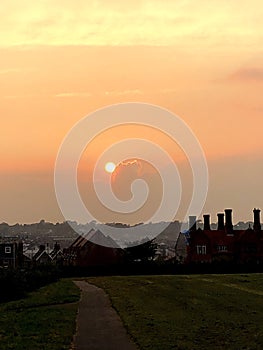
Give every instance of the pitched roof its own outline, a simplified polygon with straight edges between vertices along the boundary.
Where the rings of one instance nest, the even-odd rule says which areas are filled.
[[[40,250],[34,255],[33,260],[37,261],[42,257],[45,255],[51,260],[52,260],[51,256],[44,250],[40,251],[42,250]]]
[[[59,249],[60,250],[52,250],[50,254],[49,254],[52,259],[52,260],[59,256],[63,256],[63,252]]]
[[[111,237],[107,236],[106,236],[99,230],[91,229],[88,233],[83,236],[79,236],[71,245],[69,248],[81,248],[85,246],[88,242],[91,242],[95,244],[107,247],[114,248],[120,248],[120,247]]]
[[[92,229],[93,230],[90,230],[85,238],[90,241],[96,244],[112,248],[120,248],[118,244],[109,236],[105,236],[100,230],[96,230]]]

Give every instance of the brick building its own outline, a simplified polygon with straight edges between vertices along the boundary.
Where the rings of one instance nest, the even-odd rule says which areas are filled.
[[[210,215],[204,215],[204,228],[202,229],[196,227],[196,217],[190,217],[189,224],[189,229],[186,247],[185,263],[201,263],[224,262],[243,264],[251,263],[258,264],[263,263],[263,232],[261,228],[260,217],[260,209],[254,209],[254,222],[253,227],[251,227],[246,230],[234,230],[232,222],[232,209],[226,209],[224,213],[219,213],[217,230],[212,230],[210,227]]]

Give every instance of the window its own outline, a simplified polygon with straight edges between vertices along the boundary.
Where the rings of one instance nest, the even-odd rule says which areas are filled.
[[[5,247],[5,254],[11,254],[11,248],[12,247],[9,246]]]
[[[205,255],[206,253],[206,245],[197,245],[197,254],[200,255]]]
[[[218,251],[221,252],[227,252],[228,251],[227,246],[223,245],[218,245],[217,248]]]

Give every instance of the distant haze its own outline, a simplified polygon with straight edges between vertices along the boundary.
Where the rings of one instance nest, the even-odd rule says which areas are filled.
[[[262,20],[263,4],[261,0],[243,1],[166,1],[156,0],[124,1],[118,0],[72,1],[49,0],[44,2],[2,0],[1,5],[0,42],[0,105],[1,121],[0,156],[1,162],[0,185],[0,222],[17,223],[36,222],[42,219],[55,222],[64,220],[56,201],[53,182],[53,169],[59,147],[64,137],[77,121],[94,110],[110,104],[132,101],[152,103],[167,108],[184,119],[199,139],[207,158],[210,176],[210,186],[204,212],[212,214],[212,221],[216,221],[216,213],[226,208],[234,208],[233,222],[251,220],[253,207],[263,208],[263,117],[263,24]],[[103,141],[95,140],[80,163],[79,184],[84,200],[91,169],[90,164],[94,163],[106,144],[122,135],[146,135],[151,139],[156,139],[155,132],[131,128],[102,136]],[[158,137],[158,140],[178,164],[182,179],[184,192],[181,207],[177,215],[178,221],[183,218],[192,187],[192,182],[189,165],[177,146],[165,137]],[[128,198],[129,189],[114,188],[120,197]],[[100,214],[102,221],[115,221],[121,218]],[[136,219],[148,218],[155,204],[152,198],[152,204],[144,216]],[[152,196],[157,200],[160,195],[160,187],[153,189]],[[148,174],[148,180],[153,183],[153,178]]]

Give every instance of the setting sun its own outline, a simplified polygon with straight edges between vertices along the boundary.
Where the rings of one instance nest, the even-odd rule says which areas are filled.
[[[105,171],[109,173],[113,173],[116,167],[116,166],[113,162],[109,162],[105,164]]]

